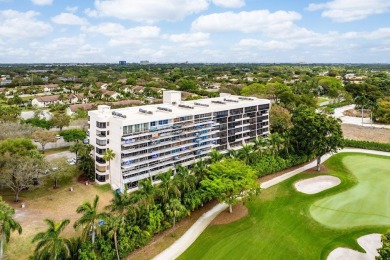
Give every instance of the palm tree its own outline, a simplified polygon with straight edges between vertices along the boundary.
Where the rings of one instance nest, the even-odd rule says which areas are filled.
[[[355,98],[355,102],[356,104],[361,106],[361,119],[362,119],[361,123],[363,126],[364,110],[364,106],[367,104],[369,100],[367,99],[365,95],[360,95],[356,97]]]
[[[118,231],[121,227],[123,227],[124,222],[120,216],[110,215],[109,216],[106,220],[107,221],[105,225],[104,226],[104,230],[105,228],[107,232],[106,234],[109,238],[113,238],[117,257],[118,260],[120,260],[118,245],[117,235]]]
[[[288,156],[288,153],[289,155],[290,150],[294,151],[294,149],[291,143],[291,137],[289,132],[287,131],[285,132],[283,132],[281,136],[284,141],[284,143],[283,148],[284,146],[284,150]]]
[[[45,219],[46,224],[48,225],[48,229],[44,232],[41,232],[34,236],[32,243],[38,242],[34,252],[37,259],[62,259],[66,258],[70,256],[69,243],[70,243],[69,239],[64,238],[60,236],[61,233],[70,222],[70,220],[66,219],[56,223],[54,221],[49,219]]]
[[[0,255],[0,259],[4,258],[3,257],[4,248],[4,244],[9,242],[11,232],[16,230],[20,235],[22,232],[22,228],[20,224],[12,218],[15,212],[15,211],[12,207],[8,206],[4,201],[0,200],[0,222],[1,238]]]
[[[139,183],[139,189],[135,194],[135,195],[137,198],[138,204],[143,205],[146,209],[148,212],[150,208],[150,206],[154,205],[154,199],[156,190],[155,189],[150,179],[149,178],[147,179],[141,180]]]
[[[269,144],[269,143],[268,139],[263,137],[264,136],[259,136],[258,138],[254,140],[254,148],[253,146],[254,151],[256,151],[260,152],[261,157],[263,154],[264,148],[266,148]]]
[[[202,160],[201,160],[194,164],[192,171],[197,178],[198,183],[203,179],[205,174],[207,170],[207,166],[205,162]]]
[[[132,203],[131,199],[128,194],[127,192],[123,193],[116,193],[114,194],[114,198],[112,199],[110,204],[105,207],[105,209],[109,210],[111,212],[115,212],[121,216],[123,220],[126,214],[128,206]]]
[[[74,144],[70,146],[69,150],[70,152],[74,152],[76,156],[76,160],[78,158],[78,154],[81,149],[82,149],[84,145],[82,143],[78,142],[74,143]]]
[[[253,151],[253,146],[251,145],[243,145],[241,149],[239,150],[238,154],[238,158],[239,158],[244,162],[247,164],[250,162],[250,155]]]
[[[186,193],[189,192],[195,188],[196,182],[196,177],[190,174],[188,168],[178,165],[176,169],[176,174],[174,178],[174,180],[181,191]]]
[[[108,166],[109,174],[111,175],[110,172],[110,164],[111,160],[113,160],[114,159],[116,155],[115,154],[112,150],[108,148],[108,150],[107,148],[103,155],[103,160],[104,160],[108,162]],[[110,183],[111,181],[111,176],[110,177]]]
[[[276,133],[272,133],[269,137],[270,143],[272,148],[272,154],[278,154],[278,153],[280,149],[280,145],[282,144],[283,140],[279,134],[280,133],[274,132]]]
[[[171,169],[165,173],[159,175],[159,180],[160,178],[161,182],[158,187],[158,192],[160,196],[163,203],[165,203],[169,200],[170,196],[171,195],[172,195],[176,198],[180,196],[180,191],[176,184],[176,183],[173,182],[171,178],[172,174],[172,170]]]
[[[176,218],[181,216],[182,214],[186,212],[186,208],[181,204],[180,200],[176,199],[171,199],[165,206],[165,211],[167,216],[171,217],[173,221],[173,227],[175,227],[176,219]]]
[[[99,197],[97,194],[92,204],[88,202],[83,202],[76,210],[77,213],[81,213],[84,215],[74,223],[74,228],[78,229],[79,225],[84,227],[82,235],[82,236],[85,241],[88,235],[90,231],[91,232],[92,238],[92,244],[94,244],[96,234],[100,235],[100,226],[97,221],[104,219],[106,215],[105,213],[99,213],[98,211],[98,207]]]
[[[212,149],[210,153],[210,159],[211,163],[217,162],[221,160],[222,160],[223,156],[218,150],[214,149]]]
[[[237,150],[231,149],[229,150],[228,151],[228,156],[232,158],[233,159],[238,159],[239,157],[239,152]]]

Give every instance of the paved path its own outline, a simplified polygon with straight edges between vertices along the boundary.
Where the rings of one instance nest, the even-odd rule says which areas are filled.
[[[343,113],[348,110],[356,108],[354,104],[351,105],[340,107],[335,109],[334,112],[333,116],[337,118],[341,119],[342,123],[345,124],[350,124],[362,126],[367,127],[386,128],[390,129],[390,125],[373,124],[371,119],[369,118],[363,118],[363,126],[361,117],[357,117],[345,116]]]
[[[185,234],[177,240],[168,248],[154,258],[154,260],[168,260],[175,259],[187,250],[189,247],[200,235],[218,214],[227,209],[228,205],[223,203],[215,206],[210,210],[202,215],[191,227],[191,228],[187,230]],[[261,188],[264,189],[268,188],[311,168],[315,167],[317,163],[315,159],[314,161],[306,165],[292,171],[284,174],[273,179],[265,182],[261,184]],[[349,148],[339,151],[342,152],[355,152],[381,155],[390,156],[390,152],[383,152],[370,150],[360,149],[356,149]],[[331,157],[331,154],[327,154],[323,156],[321,161],[322,163]]]

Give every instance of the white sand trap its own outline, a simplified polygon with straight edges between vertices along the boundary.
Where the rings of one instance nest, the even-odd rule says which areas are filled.
[[[341,182],[339,178],[332,176],[318,176],[316,177],[307,179],[296,182],[294,185],[297,190],[303,193],[310,194],[314,194],[333,187],[339,185]]]
[[[381,236],[380,234],[370,234],[361,237],[357,239],[358,244],[367,252],[363,253],[350,249],[346,248],[337,248],[328,255],[327,260],[343,260],[347,259],[360,260],[375,260],[375,256],[379,255],[377,251],[378,248],[382,247]]]

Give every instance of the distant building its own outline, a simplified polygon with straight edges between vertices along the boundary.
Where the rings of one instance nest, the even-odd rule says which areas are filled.
[[[6,79],[5,79],[1,81],[0,85],[3,86],[7,85],[12,83],[12,80]]]
[[[126,65],[126,61],[119,61],[119,65]]]
[[[144,61],[140,61],[140,65],[148,65],[149,63],[149,61],[147,60],[142,60]]]
[[[57,103],[63,104],[64,103],[60,100],[58,95],[53,95],[51,96],[43,96],[35,98],[32,100],[32,104],[33,106],[42,107],[47,107],[51,105],[53,105]]]

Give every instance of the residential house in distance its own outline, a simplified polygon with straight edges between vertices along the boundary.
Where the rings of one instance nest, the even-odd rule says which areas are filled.
[[[68,97],[70,105],[71,104],[82,103],[82,104],[87,103],[88,103],[89,100],[87,96],[86,96],[82,93],[78,93],[76,94],[70,94]]]
[[[46,84],[48,85],[44,85],[43,90],[46,93],[52,93],[54,90],[59,88],[59,85],[57,84]]]
[[[97,110],[89,111],[89,143],[94,146],[93,157],[95,161],[96,180],[98,184],[109,183],[114,190],[137,189],[139,180],[148,178],[158,182],[157,175],[170,169],[175,169],[176,165],[189,167],[198,161],[209,157],[209,153],[213,148],[225,153],[229,149],[236,149],[260,136],[265,136],[269,134],[269,120],[270,100],[237,96],[222,93],[220,97],[204,99],[193,101],[182,101],[180,91],[164,91],[163,96],[163,104],[156,104],[116,109],[106,105],[100,105]],[[103,154],[108,149],[112,149],[117,156],[109,163],[103,159]]]
[[[84,104],[76,104],[68,105],[70,106],[66,109],[66,113],[68,116],[72,116],[78,109],[86,110],[87,111],[92,110],[95,106],[95,104],[91,103],[86,103]]]
[[[116,100],[120,98],[121,96],[121,94],[114,91],[111,91],[103,89],[101,91],[102,95],[102,99],[103,98],[107,100]]]
[[[63,102],[59,99],[59,95],[53,95],[51,96],[43,96],[34,98],[31,103],[33,105],[31,106],[44,107],[48,107],[51,105],[58,104],[56,103],[63,104]]]

